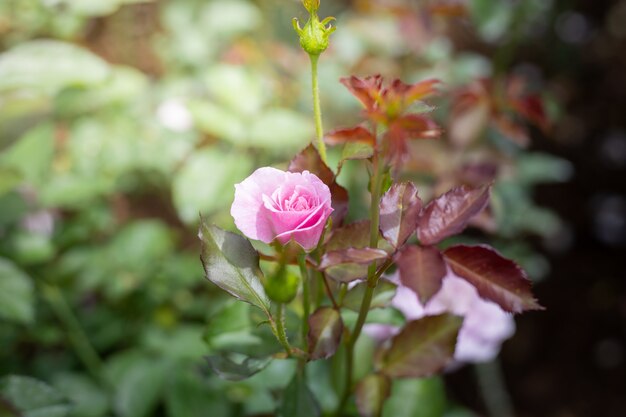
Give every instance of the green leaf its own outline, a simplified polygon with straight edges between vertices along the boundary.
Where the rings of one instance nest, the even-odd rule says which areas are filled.
[[[370,374],[364,378],[357,384],[355,394],[356,404],[360,414],[363,417],[380,417],[384,403],[390,394],[391,388],[391,381],[387,376],[380,374]]]
[[[234,195],[234,184],[245,178],[252,169],[252,161],[245,155],[233,152],[227,154],[215,149],[207,149],[195,153],[186,162],[183,168],[176,175],[173,181],[172,190],[174,203],[182,220],[188,223],[196,221],[199,212],[206,213],[225,208],[232,202]]]
[[[446,261],[455,274],[472,284],[477,290],[481,297],[496,303],[507,312],[518,313],[527,310],[539,310],[544,309],[533,296],[531,289],[531,282],[524,271],[514,262],[501,256],[496,250],[486,245],[469,246],[465,245],[456,245],[444,250],[444,256]]]
[[[405,247],[401,250],[396,258],[400,279],[403,285],[411,289],[418,297],[423,306],[441,289],[442,283],[447,271],[444,259],[440,251],[436,247],[411,245]]]
[[[219,354],[206,356],[205,358],[213,371],[221,378],[232,381],[239,381],[248,378],[262,370],[271,362],[272,358],[270,357],[257,358],[235,353],[221,353]]]
[[[171,380],[165,393],[165,404],[168,417],[195,417],[218,416],[227,416],[232,415],[231,405],[226,397],[222,396],[220,392],[207,383],[206,379],[194,370],[185,367],[178,370],[177,374]]]
[[[337,310],[329,307],[321,307],[308,317],[309,330],[307,336],[308,349],[311,359],[325,359],[335,354],[340,342],[344,327],[341,316]]]
[[[395,284],[382,278],[375,287],[370,307],[371,309],[387,307],[395,295],[397,287]],[[367,283],[363,282],[356,285],[347,293],[343,301],[343,305],[342,306],[357,312],[359,311],[363,297],[367,287]]]
[[[34,318],[34,290],[31,278],[22,271],[10,261],[0,257],[0,318],[25,324],[32,323]]]
[[[72,402],[72,408],[71,417],[104,417],[109,410],[109,401],[107,392],[96,384],[92,379],[84,375],[72,373],[57,374],[54,378],[54,387],[64,394]]]
[[[202,242],[202,250],[201,259],[208,279],[238,299],[245,301],[260,308],[269,316],[270,302],[261,283],[262,273],[259,267],[259,258],[258,254],[247,239],[239,235],[225,231],[213,225],[209,226],[203,222],[200,227],[199,237]]]
[[[407,323],[400,333],[393,337],[391,345],[380,352],[379,367],[383,373],[393,378],[420,377],[430,376],[444,368],[453,358],[457,336],[463,322],[463,318],[448,314],[443,314],[435,316],[429,316]]]
[[[195,124],[199,130],[207,134],[243,147],[248,141],[246,123],[233,111],[208,101],[193,100],[188,103],[189,109]]]
[[[283,392],[283,398],[277,414],[278,417],[319,417],[321,413],[320,407],[312,392],[298,371],[289,384]]]
[[[535,152],[531,153],[525,153],[519,156],[517,160],[517,179],[523,184],[530,185],[538,183],[555,182],[563,182],[568,180],[571,176],[573,172],[573,167],[570,161],[544,153]]]
[[[62,394],[45,383],[30,377],[10,375],[0,379],[0,402],[6,402],[14,409],[20,412],[19,417],[64,417],[68,415],[71,408],[69,404]]]
[[[240,65],[219,64],[211,67],[208,71],[206,77],[206,85],[212,98],[219,103],[220,107],[225,107],[240,115],[250,116],[258,114],[261,110],[267,96],[263,91],[263,81],[257,72]]]
[[[54,40],[33,40],[21,44],[0,55],[0,91],[29,88],[41,90],[47,93],[53,94],[65,87],[72,86],[86,86],[103,82],[109,74],[109,67],[104,60],[84,49],[72,44]]]
[[[369,144],[358,142],[351,142],[345,144],[342,151],[338,166],[338,173],[341,169],[346,160],[359,160],[366,159],[370,158],[373,154],[373,147]]]
[[[446,406],[445,389],[442,379],[435,377],[427,379],[395,379],[392,384],[391,395],[385,404],[383,411],[383,417],[443,417]]]
[[[268,110],[261,114],[255,119],[250,127],[249,136],[249,145],[282,152],[281,153],[294,151],[306,145],[314,133],[314,127],[310,118],[303,115],[292,110],[283,108],[274,108]]]
[[[109,361],[106,365],[106,371],[108,380],[115,390],[113,397],[113,406],[115,413],[121,417],[146,417],[151,415],[157,405],[164,388],[168,373],[172,368],[171,363],[161,356],[151,356],[139,351],[131,351],[120,354]]]
[[[0,164],[21,173],[25,179],[31,182],[39,181],[49,175],[50,166],[54,155],[54,125],[50,123],[44,123],[31,129],[25,134],[10,148],[0,156]]]

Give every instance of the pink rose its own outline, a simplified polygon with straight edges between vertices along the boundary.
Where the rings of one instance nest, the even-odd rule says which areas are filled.
[[[454,358],[458,363],[476,363],[489,361],[495,358],[499,352],[502,342],[512,336],[515,331],[515,323],[512,315],[502,310],[497,304],[480,298],[477,291],[473,285],[451,273],[444,278],[441,290],[424,306],[420,302],[412,290],[400,285],[392,302],[392,306],[401,311],[408,320],[415,320],[427,316],[440,314],[446,312],[464,317],[463,325],[459,333]],[[392,336],[397,330],[378,325],[367,330],[368,334],[376,339],[386,339]],[[397,277],[389,277],[392,281],[399,283]]]
[[[317,245],[328,218],[332,211],[330,189],[318,177],[307,171],[300,173],[285,172],[271,167],[264,167],[258,169],[242,182],[235,185],[235,198],[230,210],[236,225],[243,234],[252,239],[270,243],[276,239],[282,244],[286,244],[289,240],[293,240],[308,251],[314,249]]]
[[[444,278],[441,290],[429,301],[425,307],[421,305],[413,291],[405,287],[399,287],[392,305],[400,310],[410,320],[418,319],[424,316],[440,314],[446,312],[465,317],[458,337],[455,352],[455,358],[458,362],[475,363],[490,361],[496,357],[503,342],[515,333],[515,323],[512,315],[504,311],[495,303],[482,299],[473,285],[451,273]]]

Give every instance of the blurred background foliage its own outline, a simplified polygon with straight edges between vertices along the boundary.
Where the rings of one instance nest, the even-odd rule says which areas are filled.
[[[201,356],[238,344],[256,350],[263,339],[246,304],[233,304],[203,279],[196,234],[200,213],[224,227],[234,228],[228,210],[233,197],[233,186],[258,166],[284,164],[313,137],[308,59],[299,48],[290,20],[305,13],[297,0],[7,0],[0,2],[0,347],[0,375],[29,375],[47,383],[16,376],[1,379],[0,392],[19,406],[21,392],[38,400],[27,416],[126,417],[165,416],[172,417],[270,415],[275,409],[277,388],[283,388],[294,369],[285,361],[275,361],[262,372],[243,382],[225,382],[207,371]],[[549,275],[550,263],[536,250],[537,242],[558,249],[568,245],[568,228],[555,213],[536,204],[533,195],[536,184],[567,181],[574,171],[570,162],[533,149],[532,143],[566,135],[559,123],[564,92],[548,82],[535,64],[519,59],[517,51],[549,38],[554,62],[568,62],[585,26],[567,2],[478,0],[459,1],[323,0],[320,15],[336,15],[339,27],[319,64],[322,107],[326,130],[359,123],[359,105],[337,81],[342,76],[380,73],[387,79],[400,78],[409,83],[433,76],[445,82],[445,91],[432,112],[446,132],[439,142],[415,142],[401,175],[417,182],[423,200],[460,183],[479,183],[496,179],[491,211],[480,219],[467,241],[488,241],[522,264],[537,281]],[[415,417],[474,415],[445,390],[441,378],[422,381],[408,380],[397,386],[384,415]],[[338,180],[350,190],[352,220],[365,216],[367,195],[363,166],[349,160]],[[538,119],[530,106],[515,107],[512,103],[520,97],[542,102],[546,113]],[[336,402],[333,392],[322,384],[315,384],[315,395],[326,405]],[[314,366],[309,378],[328,378],[328,368]],[[0,415],[16,415],[0,400]],[[365,358],[371,351],[365,342],[360,351]],[[334,150],[330,157],[336,164],[341,150]],[[470,110],[461,104],[470,96]]]

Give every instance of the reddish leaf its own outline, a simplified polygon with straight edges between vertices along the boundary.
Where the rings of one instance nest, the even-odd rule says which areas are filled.
[[[326,244],[326,251],[333,251],[351,248],[364,248],[369,246],[370,238],[370,226],[371,224],[369,220],[362,220],[360,221],[343,226],[334,230]],[[377,247],[389,253],[391,253],[395,250],[379,235],[379,241]]]
[[[293,172],[301,172],[306,170],[318,176],[324,183],[330,187],[331,184],[335,182],[335,176],[331,169],[323,162],[316,148],[311,144],[310,144],[296,155],[291,161],[288,167],[288,171]]]
[[[490,186],[485,186],[478,188],[472,188],[465,186],[461,186],[452,189],[446,193],[429,203],[424,209],[418,221],[418,236],[422,244],[427,245],[433,245],[448,237],[459,233],[464,230],[470,219],[484,209],[488,203],[490,194]]]
[[[350,248],[363,248],[369,246],[370,234],[370,220],[362,220],[341,227],[334,230],[326,244],[326,252]]]
[[[349,196],[347,190],[336,182],[333,182],[329,187],[331,193],[332,199],[331,205],[334,210],[331,215],[333,221],[333,225],[338,226],[342,224],[345,217],[348,211]]]
[[[349,248],[340,250],[327,252],[323,256],[320,265],[320,269],[324,270],[327,275],[336,280],[342,282],[349,282],[367,277],[368,264],[380,261],[388,257],[388,253],[381,249],[365,248]]]
[[[547,115],[541,97],[535,95],[531,95],[513,101],[511,103],[518,113],[525,117],[529,121],[534,124],[545,132],[547,132],[549,125]]]
[[[418,219],[422,205],[421,201],[417,194],[417,190],[414,184],[410,182],[394,183],[389,190],[384,194],[379,204],[380,216],[380,220],[379,229],[385,239],[394,247],[399,247],[403,245],[409,237],[416,229]]]
[[[369,130],[361,126],[351,128],[338,129],[325,134],[324,141],[330,145],[335,145],[343,143],[353,143],[355,142],[367,144],[373,146],[375,142],[375,138]]]
[[[415,292],[423,306],[441,289],[442,281],[446,273],[446,265],[443,256],[437,248],[430,246],[418,247],[420,246],[406,246],[399,254],[396,260],[398,266],[400,279],[401,283]]]
[[[316,175],[329,187],[332,198],[332,206],[334,210],[331,216],[335,225],[340,225],[348,210],[348,203],[349,197],[346,189],[340,185],[335,180],[335,176],[331,169],[323,162],[316,148],[311,143],[291,160],[288,169],[291,172],[301,172],[306,170]]]
[[[448,314],[442,314],[434,316],[427,316],[421,319],[407,323],[400,333],[394,336],[389,347],[381,353],[379,366],[382,372],[392,378],[419,378],[431,376],[449,364],[454,354],[457,336],[463,322],[463,318]]]
[[[428,6],[428,10],[430,14],[445,17],[463,17],[468,16],[469,12],[466,5],[462,3],[446,2],[441,3],[436,3]]]
[[[308,318],[309,330],[307,336],[308,348],[311,359],[324,359],[333,355],[339,345],[343,331],[343,322],[338,311],[329,307],[320,307]]]
[[[423,80],[414,84],[407,84],[396,78],[383,92],[384,101],[389,103],[400,99],[404,109],[417,100],[421,100],[437,93],[436,86],[442,83],[438,80],[434,79]]]
[[[491,116],[491,105],[488,97],[484,94],[469,92],[458,95],[451,114],[451,119],[449,123],[449,136],[451,140],[456,146],[463,147],[467,147],[476,141],[485,130],[489,123]]]
[[[391,381],[387,376],[380,374],[370,374],[361,380],[356,386],[355,397],[356,405],[360,415],[363,417],[377,417],[381,415],[385,400],[390,396],[391,390]]]
[[[522,147],[528,147],[530,140],[527,130],[525,126],[511,119],[510,117],[503,114],[492,116],[492,125],[506,138]]]
[[[342,264],[350,263],[359,264],[368,264],[372,262],[384,259],[388,257],[388,253],[381,249],[367,248],[350,248],[342,250],[331,251],[324,254],[319,265],[320,269],[325,269]]]
[[[376,105],[379,99],[383,80],[381,76],[377,74],[377,75],[361,78],[353,76],[346,78],[341,78],[340,82],[369,110],[373,109]]]
[[[444,257],[455,274],[473,284],[482,298],[495,302],[508,312],[517,313],[527,310],[539,310],[543,309],[534,298],[531,291],[531,283],[526,274],[516,263],[503,257],[491,247],[484,245],[473,246],[457,245],[451,247],[444,251]]]
[[[441,135],[441,130],[437,124],[429,118],[415,114],[407,114],[409,115],[402,116],[394,120],[389,129],[395,131],[394,135],[401,136],[406,139],[427,139],[436,138]]]
[[[442,84],[438,79],[428,79],[416,83],[409,86],[408,90],[406,90],[404,94],[406,106],[418,100],[422,100],[437,93],[438,91],[436,87]]]

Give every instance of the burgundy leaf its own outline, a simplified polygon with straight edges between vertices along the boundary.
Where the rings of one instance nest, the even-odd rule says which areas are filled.
[[[332,131],[326,134],[324,138],[325,142],[330,145],[334,145],[344,143],[364,143],[373,146],[375,142],[375,137],[369,130],[361,126],[358,126],[353,128],[345,128]]]
[[[349,282],[366,277],[369,263],[381,261],[388,257],[388,253],[381,249],[365,248],[348,248],[348,249],[326,252],[321,259],[320,268],[330,277],[341,282]]]
[[[443,256],[437,248],[430,246],[406,246],[398,255],[396,259],[401,283],[415,292],[423,306],[441,289],[442,281],[446,273],[446,265]]]
[[[543,309],[534,298],[531,291],[531,283],[526,274],[516,263],[503,257],[491,247],[484,245],[473,246],[461,245],[456,245],[444,250],[444,257],[454,273],[474,285],[481,297],[499,304],[505,311],[517,313],[527,310],[539,310]]]
[[[321,307],[308,317],[309,330],[307,336],[308,348],[311,359],[324,359],[333,355],[339,345],[343,331],[343,322],[338,311],[329,307]]]
[[[549,122],[543,102],[540,96],[534,95],[530,95],[519,99],[515,99],[511,101],[511,105],[516,109],[518,113],[525,117],[529,121],[534,124],[545,132],[549,131]]]
[[[355,398],[357,408],[361,417],[377,417],[381,415],[385,400],[390,396],[391,390],[391,381],[387,376],[380,374],[370,374],[364,378],[356,385]]]
[[[357,222],[342,226],[334,230],[326,244],[326,251],[332,251],[353,248],[364,248],[368,246],[370,241],[370,226],[371,224],[369,220],[362,220]],[[390,253],[394,251],[393,247],[390,246],[386,240],[379,236],[378,248]]]
[[[472,188],[465,186],[460,186],[452,189],[429,203],[424,209],[418,221],[418,236],[422,244],[427,245],[433,245],[448,237],[459,233],[463,231],[467,225],[469,220],[485,208],[489,201],[490,191],[490,186],[485,186],[477,188]]]
[[[384,259],[388,257],[388,253],[381,249],[367,248],[350,248],[342,250],[331,251],[324,254],[320,263],[320,269],[325,269],[342,264],[350,263],[361,264],[368,264],[372,262]]]
[[[290,162],[288,167],[288,171],[293,172],[302,172],[306,170],[314,174],[320,178],[320,180],[330,187],[331,184],[335,182],[335,176],[331,169],[323,162],[316,148],[311,144],[310,144],[296,155]]]
[[[380,216],[380,220],[379,229],[383,236],[390,244],[396,248],[402,246],[414,231],[416,230],[418,218],[422,205],[421,201],[417,194],[417,190],[414,184],[410,182],[394,183],[389,190],[384,194],[379,204]]]
[[[369,246],[370,234],[370,220],[362,220],[360,221],[343,226],[334,230],[326,244],[326,251],[332,251],[350,248],[363,248]]]
[[[332,200],[331,205],[334,210],[331,215],[334,225],[340,225],[348,211],[348,195],[347,190],[335,181],[335,176],[331,169],[323,162],[316,148],[311,143],[291,160],[288,169],[291,172],[301,172],[306,170],[316,175],[328,186],[331,193]]]
[[[447,314],[432,316],[427,316],[421,319],[407,323],[400,333],[393,337],[391,345],[381,353],[379,366],[382,372],[392,378],[419,378],[431,376],[442,369],[451,362],[454,354],[457,337],[463,321],[461,317]]]

